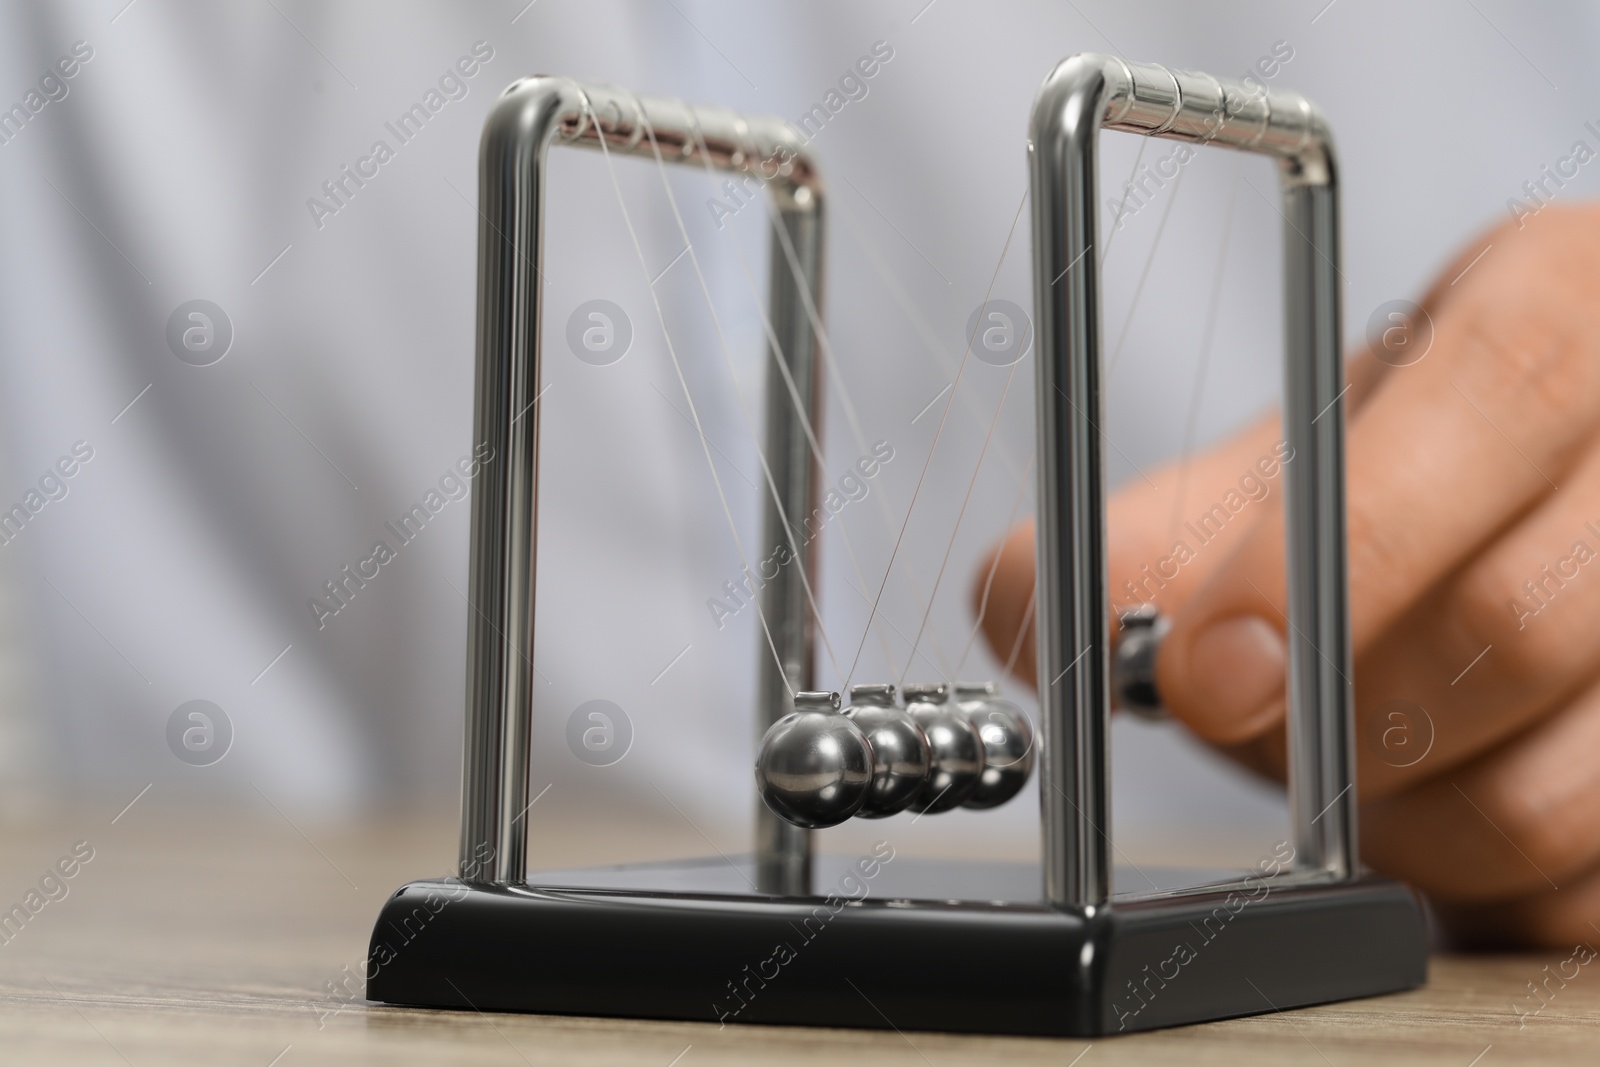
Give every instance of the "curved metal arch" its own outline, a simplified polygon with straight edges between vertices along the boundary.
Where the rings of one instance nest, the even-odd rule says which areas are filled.
[[[817,341],[806,303],[821,292],[824,194],[818,169],[799,137],[786,123],[540,75],[515,82],[498,98],[485,122],[480,148],[476,386],[473,446],[491,448],[499,461],[485,467],[473,495],[471,514],[466,702],[459,876],[473,885],[505,885],[525,882],[533,685],[534,612],[540,410],[534,403],[540,390],[544,194],[548,150],[559,143],[609,151],[704,166],[752,177],[772,196],[799,270],[793,270],[782,241],[773,242],[769,317],[790,377],[814,427],[822,414]],[[767,721],[782,716],[788,701],[785,673],[798,690],[812,689],[814,628],[797,567],[789,567],[762,589],[762,608],[783,666],[763,655],[758,672],[758,702]],[[818,482],[803,420],[780,374],[771,374],[767,402],[767,455],[786,515],[810,514]],[[810,841],[807,832],[779,821],[758,802],[758,850],[764,878],[775,891],[804,892],[809,872]],[[769,495],[763,503],[764,544],[784,538],[781,513]]]
[[[1311,877],[1347,881],[1358,869],[1344,497],[1339,212],[1336,156],[1328,124],[1302,96],[1092,53],[1067,58],[1048,76],[1034,99],[1029,140],[1034,248],[1038,434],[1037,619],[1045,900],[1058,907],[1097,907],[1110,901],[1108,742],[1110,710],[1110,636],[1103,453],[1102,331],[1097,242],[1097,144],[1102,128],[1265,153],[1278,159],[1285,224],[1285,434],[1296,460],[1286,471],[1290,802],[1299,870]]]

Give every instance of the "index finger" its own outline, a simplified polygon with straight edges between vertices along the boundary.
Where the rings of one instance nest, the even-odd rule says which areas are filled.
[[[1600,419],[1600,323],[1590,308],[1589,294],[1600,279],[1600,257],[1591,238],[1600,228],[1600,210],[1547,212],[1523,233],[1497,237],[1493,268],[1476,273],[1438,308],[1433,349],[1421,362],[1395,373],[1350,422],[1347,434],[1347,527],[1352,638],[1357,655],[1388,629],[1422,595],[1553,489]],[[1276,507],[1175,621],[1158,661],[1158,681],[1166,706],[1204,737],[1225,744],[1259,736],[1283,716],[1286,609],[1283,512]]]

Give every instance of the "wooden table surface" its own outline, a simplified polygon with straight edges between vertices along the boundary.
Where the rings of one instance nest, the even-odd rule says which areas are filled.
[[[1113,1039],[1056,1040],[652,1022],[406,1010],[366,1004],[356,994],[328,992],[348,974],[358,974],[379,903],[400,883],[449,868],[455,827],[436,818],[320,830],[276,812],[169,807],[147,798],[111,823],[116,808],[47,813],[25,824],[0,827],[0,911],[18,902],[81,840],[94,852],[28,923],[0,946],[0,1062],[7,1064],[233,1065],[291,1067],[307,1064],[586,1064],[694,1067],[711,1064],[1052,1064],[1440,1064],[1453,1066],[1600,1062],[1600,971],[1582,970],[1539,1014],[1520,1021],[1511,1004],[1526,997],[1525,983],[1568,955],[1435,958],[1426,988],[1394,996]],[[564,863],[592,862],[580,834],[559,856]]]

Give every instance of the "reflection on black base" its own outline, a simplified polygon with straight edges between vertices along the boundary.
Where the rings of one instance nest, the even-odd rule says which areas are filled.
[[[411,883],[388,900],[373,931],[366,996],[376,1001],[414,1006],[669,1019],[1091,1037],[1245,1015],[1413,988],[1425,980],[1425,929],[1417,899],[1400,884],[1370,876],[1339,885],[1279,883],[1184,888],[1231,877],[1228,872],[1147,871],[1117,881],[1122,895],[1096,912],[1055,911],[1040,904],[1037,866],[893,858],[892,862],[819,856],[810,897],[777,897],[755,891],[756,867],[749,857],[552,872],[527,887],[478,889],[451,879]]]

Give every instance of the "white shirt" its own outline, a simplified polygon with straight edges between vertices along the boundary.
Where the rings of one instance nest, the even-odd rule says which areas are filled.
[[[446,480],[471,441],[477,133],[493,95],[519,75],[550,72],[799,121],[837,89],[844,102],[812,140],[829,188],[826,308],[830,341],[861,435],[832,383],[823,433],[830,486],[879,440],[894,456],[825,534],[816,587],[831,653],[819,648],[818,681],[835,688],[862,646],[856,681],[898,681],[953,531],[954,541],[911,680],[1000,673],[981,640],[963,662],[976,563],[1014,513],[1031,514],[1032,356],[1009,372],[971,359],[950,402],[968,318],[986,294],[1031,306],[1023,138],[1034,89],[1059,59],[1096,50],[1234,77],[1276,64],[1270,83],[1306,93],[1329,114],[1343,157],[1346,340],[1354,347],[1383,301],[1414,296],[1472,234],[1508,215],[1506,201],[1584,137],[1596,98],[1594,15],[1578,5],[1528,18],[1505,5],[1249,4],[1222,15],[1192,5],[1044,4],[743,5],[700,2],[362,9],[295,3],[224,6],[116,2],[14,9],[0,38],[0,104],[29,114],[0,148],[0,507],[11,508],[77,445],[94,453],[0,550],[4,779],[106,795],[229,796],[312,816],[404,803],[454,812],[459,780],[469,503]],[[548,192],[534,782],[552,819],[606,811],[739,848],[753,809],[751,680],[764,647],[753,611],[714,611],[742,567],[649,294],[655,286],[743,546],[755,547],[761,470],[744,411],[759,422],[767,251],[759,208],[718,224],[715,185],[695,169],[667,176],[696,254],[675,259],[685,246],[653,163],[617,160],[615,172],[644,256],[635,253],[604,158],[557,148]],[[1107,358],[1122,347],[1107,406],[1114,483],[1181,451],[1196,390],[1196,448],[1277,401],[1280,327],[1275,176],[1266,160],[1206,150],[1129,215],[1111,240],[1106,268]],[[1118,833],[1196,838],[1229,821],[1270,833],[1282,811],[1171,728],[1116,727]],[[611,767],[587,766],[566,748],[567,716],[589,699],[612,700],[630,716],[634,747]],[[222,707],[235,733],[227,758],[203,768],[175,759],[164,733],[176,707],[198,698]],[[621,362],[594,367],[568,349],[567,319],[592,298],[624,307],[634,338]],[[1022,799],[1000,812],[950,815],[896,831],[1026,848],[1038,816]],[[167,342],[168,318],[196,298],[221,306],[233,331],[229,351],[207,367],[182,361]],[[942,419],[944,425],[881,605],[888,625],[862,643],[867,613]],[[371,559],[380,540],[394,552],[334,615],[327,585]],[[1116,196],[1142,142],[1108,133],[1102,186]],[[1196,384],[1201,331],[1218,268],[1220,301],[1207,379]],[[443,503],[409,541],[388,531],[434,489]],[[861,90],[839,81],[874,50],[891,53]],[[1150,142],[1140,163],[1159,163],[1174,146]],[[1587,167],[1559,195],[1593,189]]]

